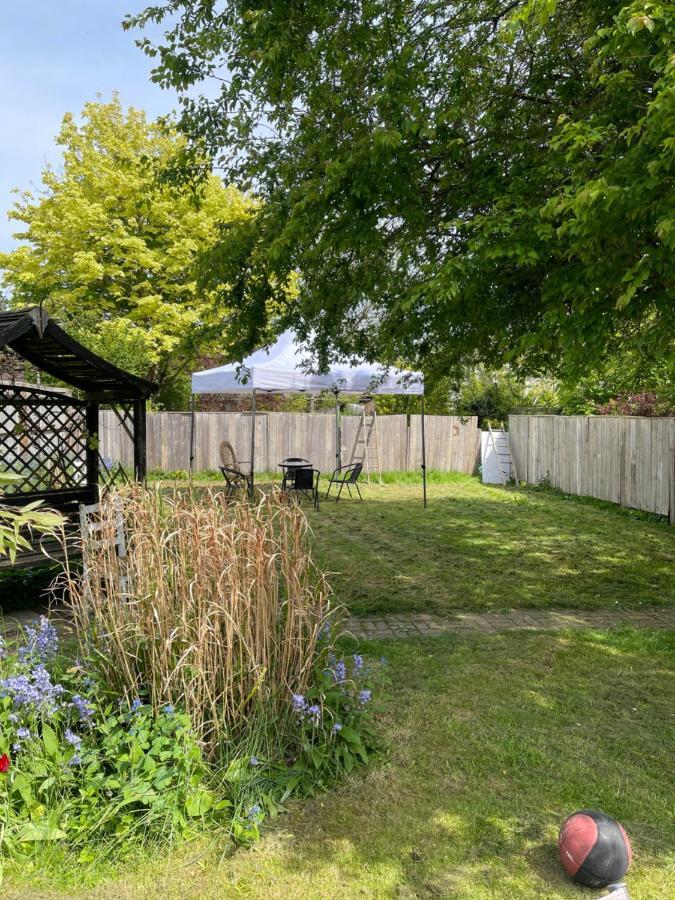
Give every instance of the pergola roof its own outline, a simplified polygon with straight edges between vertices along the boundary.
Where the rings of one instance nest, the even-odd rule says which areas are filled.
[[[153,383],[130,374],[98,356],[73,339],[56,324],[42,308],[34,307],[0,313],[0,348],[8,347],[36,367],[69,385],[85,392],[92,399],[104,401],[128,401],[147,398],[156,392],[157,386]]]

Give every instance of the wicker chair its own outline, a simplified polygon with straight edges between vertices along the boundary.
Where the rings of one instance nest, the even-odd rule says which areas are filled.
[[[221,461],[223,467],[237,471],[241,471],[241,465],[248,465],[248,461],[238,461],[232,444],[229,441],[225,440],[221,442],[219,449],[219,454]]]
[[[220,459],[222,464],[219,468],[226,482],[226,496],[229,498],[233,497],[240,489],[246,489],[250,494],[251,490],[251,478],[250,474],[242,471],[240,466],[249,464],[245,461],[238,461],[233,446],[229,441],[226,440],[221,442],[219,450]]]

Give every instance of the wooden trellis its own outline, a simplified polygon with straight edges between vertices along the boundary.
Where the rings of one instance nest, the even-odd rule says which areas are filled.
[[[40,499],[52,507],[72,512],[81,503],[92,503],[97,499],[99,484],[110,485],[117,477],[127,477],[121,466],[103,466],[99,450],[99,411],[102,406],[112,408],[134,444],[134,478],[143,481],[146,474],[146,401],[156,390],[155,385],[121,370],[93,353],[70,337],[40,308],[0,313],[0,349],[3,353],[4,364],[0,360],[0,466],[22,478],[3,499],[17,505]],[[60,381],[78,394],[74,397],[66,390],[26,384],[18,380],[17,360],[22,361]]]

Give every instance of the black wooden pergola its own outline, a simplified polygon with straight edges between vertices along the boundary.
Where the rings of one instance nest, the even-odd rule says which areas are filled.
[[[39,500],[66,513],[75,511],[80,503],[97,502],[100,482],[108,486],[125,473],[121,465],[112,469],[104,464],[99,451],[99,410],[101,406],[112,407],[133,444],[134,478],[142,482],[146,475],[146,401],[157,389],[154,384],[125,372],[87,349],[68,335],[40,307],[0,312],[0,351],[7,350],[76,391],[77,397],[57,388],[42,388],[6,379],[0,382],[0,468],[21,476],[21,480],[0,501],[20,505]]]

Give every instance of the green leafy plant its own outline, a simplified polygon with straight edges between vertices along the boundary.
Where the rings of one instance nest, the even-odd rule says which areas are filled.
[[[58,653],[58,637],[55,629],[44,616],[35,627],[26,628],[25,641],[15,654],[7,654],[0,643],[0,719],[0,757],[4,770],[0,776],[0,813],[3,823],[1,848],[13,854],[20,854],[27,845],[58,840],[80,849],[82,861],[124,849],[132,843],[184,835],[205,820],[216,821],[227,815],[228,798],[216,797],[207,781],[211,774],[203,758],[188,716],[167,705],[155,713],[137,698],[129,702],[111,697],[108,688],[92,677],[90,667],[79,661],[72,665]]]
[[[13,564],[19,550],[32,548],[26,533],[32,530],[48,534],[55,534],[57,530],[63,521],[60,515],[52,511],[41,509],[41,501],[35,501],[22,507],[0,506],[0,556],[8,556]],[[22,476],[7,472],[0,472],[0,496],[5,487],[22,482]]]

